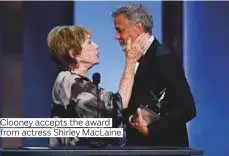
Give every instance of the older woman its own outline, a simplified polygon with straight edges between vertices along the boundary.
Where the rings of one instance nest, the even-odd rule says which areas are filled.
[[[113,127],[122,127],[122,123],[123,117],[122,112],[128,105],[132,89],[135,70],[135,65],[137,61],[142,55],[142,51],[140,47],[141,43],[144,43],[148,36],[146,35],[141,36],[132,43],[130,39],[125,49],[125,68],[121,77],[119,89],[117,93],[113,93],[94,85],[86,76],[87,71],[95,65],[99,63],[99,48],[97,44],[93,42],[90,32],[82,27],[73,25],[71,26],[58,26],[53,28],[48,35],[48,46],[51,53],[60,66],[62,66],[64,70],[59,73],[54,84],[52,95],[53,100],[52,113],[52,117],[69,118],[113,118]],[[51,138],[50,143],[51,146],[62,146],[93,145],[98,146],[110,144],[121,145],[125,143],[119,139],[89,138]]]

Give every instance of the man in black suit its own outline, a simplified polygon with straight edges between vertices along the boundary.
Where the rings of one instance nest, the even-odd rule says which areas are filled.
[[[134,41],[141,33],[149,33],[150,37],[146,43],[142,46],[145,50],[144,56],[140,59],[138,64],[136,64],[136,72],[132,94],[128,107],[125,112],[127,127],[127,145],[166,146],[181,146],[185,147],[189,146],[188,141],[188,137],[186,123],[196,116],[196,111],[194,101],[187,81],[184,72],[182,65],[176,57],[175,54],[166,49],[160,44],[152,33],[153,23],[152,17],[143,5],[131,5],[122,7],[113,12],[112,16],[114,19],[114,23],[116,31],[116,38],[119,42],[122,48],[125,48],[128,39],[130,38]],[[149,106],[147,107],[160,115],[160,118],[148,125],[142,116],[142,112],[138,109],[140,105]],[[132,114],[137,113],[138,115],[136,121],[129,120]],[[154,102],[155,95],[162,104],[159,106]]]

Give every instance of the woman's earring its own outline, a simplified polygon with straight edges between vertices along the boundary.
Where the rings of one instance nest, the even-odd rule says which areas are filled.
[[[80,61],[78,60],[80,59],[75,59],[74,62],[77,66],[78,65]]]
[[[77,68],[79,67],[80,60],[78,59],[74,59],[74,62]]]

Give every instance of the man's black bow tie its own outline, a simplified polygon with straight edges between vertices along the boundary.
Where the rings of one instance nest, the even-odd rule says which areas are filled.
[[[137,61],[140,63],[143,61],[143,56]]]

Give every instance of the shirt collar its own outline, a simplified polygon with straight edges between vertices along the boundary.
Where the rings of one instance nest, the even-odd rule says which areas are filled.
[[[146,43],[146,48],[143,54],[144,56],[145,54],[148,50],[150,46],[153,42],[154,41],[154,37],[152,34],[151,36]],[[135,71],[136,74],[139,64],[139,62],[136,62]]]
[[[154,36],[152,34],[151,36],[146,43],[146,48],[143,54],[144,56],[145,54],[149,48],[151,44],[152,44],[154,40]]]

